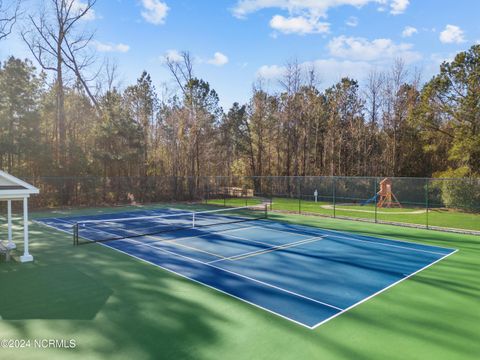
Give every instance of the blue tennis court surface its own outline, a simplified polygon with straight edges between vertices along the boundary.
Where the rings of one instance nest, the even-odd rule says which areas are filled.
[[[454,253],[455,250],[316,228],[264,220],[226,224],[196,228],[187,228],[172,232],[105,242],[101,244],[237,298],[265,310],[312,329],[333,318]],[[84,217],[56,218],[41,219],[37,222],[64,232],[72,233],[72,226],[79,221],[137,217],[180,213],[185,211],[171,209],[163,209]],[[122,229],[113,226],[94,229],[82,237],[94,236],[96,232],[116,234]]]

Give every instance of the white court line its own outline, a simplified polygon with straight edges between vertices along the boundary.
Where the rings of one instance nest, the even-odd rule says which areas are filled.
[[[179,246],[191,249],[197,251],[204,253],[220,258],[211,262],[225,260],[229,259],[224,256],[199,249],[199,248],[182,244],[177,241],[188,239],[192,239],[214,235],[218,234],[220,233],[211,233],[200,236],[195,236],[187,237],[165,241],[160,240],[151,244],[162,244],[167,242],[175,246]],[[237,239],[243,240],[246,245],[246,242],[255,243],[265,245],[271,247],[274,245],[272,244],[251,240],[247,238],[240,237],[226,234],[226,237],[229,237]],[[219,241],[223,242],[227,241],[223,239],[219,239]],[[148,236],[146,237],[159,238],[154,236]]]
[[[195,247],[190,246],[174,242],[175,241],[170,241],[168,243],[173,244],[171,245],[182,247],[209,255],[210,255],[220,259],[218,260],[222,260],[226,259],[226,257],[221,255],[210,252],[205,250],[199,249]],[[153,243],[154,244],[161,244],[166,242],[161,241],[158,241]],[[123,240],[128,240],[129,238],[125,239]]]
[[[234,275],[259,283],[268,287],[274,288],[283,292],[314,302],[340,311],[343,309],[327,303],[308,297],[274,285],[238,273],[215,266],[190,257],[184,255],[178,254],[172,251],[164,249],[161,249],[162,251],[199,263]],[[160,249],[160,248],[153,246],[149,244],[143,243],[133,239],[125,239],[126,242],[133,242],[138,243],[139,246],[145,246],[150,247],[156,249]]]
[[[231,229],[220,232],[215,232],[197,236],[190,236],[176,239],[166,240],[162,240],[161,236],[153,235],[142,235],[131,230],[125,230],[125,231],[140,235],[143,237],[152,239],[157,240],[151,244],[158,244],[169,243],[173,245],[183,247],[195,251],[207,254],[208,255],[213,256],[219,260],[227,259],[226,257],[221,255],[204,250],[191,246],[179,243],[177,241],[188,239],[192,239],[214,235],[231,231],[238,231],[242,229]],[[231,235],[226,236],[246,241],[260,244],[268,246],[274,246],[271,244],[257,241]],[[104,233],[110,235],[116,235],[112,233],[101,229],[92,229],[92,231],[97,232]],[[112,239],[111,241],[125,240],[132,239],[127,237],[115,240],[117,239]],[[70,222],[58,218],[55,220],[59,220],[69,224],[71,224]],[[185,228],[185,230],[192,229],[194,228]],[[91,241],[95,242],[95,240],[91,240]],[[104,241],[107,242],[108,240]]]
[[[132,230],[124,229],[119,229],[142,237],[149,238],[157,241],[150,244],[158,244],[169,243],[173,245],[183,247],[192,250],[210,255],[220,259],[226,259],[226,257],[221,255],[204,250],[191,246],[179,243],[177,241],[188,239],[192,239],[204,237],[213,235],[222,234],[226,232],[244,230],[242,229],[233,229],[217,232],[212,232],[207,234],[195,236],[191,236],[180,238],[167,240],[163,240],[160,234],[145,235]],[[238,239],[244,240],[246,242],[256,243],[268,246],[273,246],[273,244],[258,241],[231,235],[226,234],[227,237],[232,237]],[[99,229],[92,229],[93,232],[97,232],[104,233],[110,235],[115,235],[115,234],[105,230]],[[128,237],[116,239],[106,240],[103,242],[112,241],[125,240],[132,239]],[[185,228],[178,231],[187,230],[191,230],[196,228]],[[90,240],[94,242],[99,242],[94,240]]]
[[[194,236],[189,236],[167,240],[163,240],[161,235],[169,232],[159,233],[160,234],[143,235],[132,230],[124,229],[120,229],[120,230],[132,233],[146,237],[156,240],[158,240],[153,243],[172,243],[175,245],[183,246],[191,249],[200,251],[212,255],[216,257],[222,258],[224,257],[216,254],[209,253],[199,249],[181,244],[175,244],[179,241],[189,239],[206,237],[208,236],[233,232],[254,228],[260,228],[257,226],[249,226],[249,227],[230,229],[223,230],[219,231],[209,232],[207,234]],[[227,236],[246,241],[260,244],[268,246],[273,246],[273,244],[268,243],[227,234]],[[61,218],[48,218],[61,221],[73,226],[75,222],[71,223],[70,221],[65,220]],[[93,228],[92,231],[95,232],[102,232],[111,235],[116,235],[107,231]],[[185,227],[178,230],[179,231],[198,229],[198,228],[189,227]],[[119,240],[123,240],[121,239],[113,239],[110,241]],[[98,242],[98,241],[87,239],[93,242]],[[228,225],[227,223],[222,225]],[[49,226],[55,229],[55,227]],[[221,226],[222,224],[217,225]]]
[[[291,247],[307,242],[313,242],[314,240],[318,240],[325,237],[325,236],[314,237],[296,242],[277,246],[269,243],[257,241],[242,237],[227,234],[226,236],[246,241],[268,246],[271,248],[257,250],[247,253],[236,255],[231,257],[227,257],[190,246],[178,243],[177,242],[182,240],[200,238],[213,235],[254,228],[262,228],[258,226],[250,226],[250,227],[238,229],[231,229],[218,232],[214,232],[197,236],[190,236],[176,239],[166,240],[162,240],[160,236],[152,235],[142,235],[143,237],[155,239],[160,239],[149,245],[155,244],[170,243],[173,245],[182,247],[207,254],[215,257],[219,259],[204,263],[209,264],[225,260],[239,260],[249,255],[257,253],[260,254]],[[102,232],[106,234],[113,235],[113,234],[107,231],[99,229],[93,229],[92,231]],[[70,222],[57,217],[56,219],[70,224]],[[118,240],[127,240],[132,238],[126,238]],[[303,237],[307,237],[305,235],[297,234]],[[280,232],[286,232],[288,231],[282,231],[274,230]],[[131,232],[131,230],[125,230]],[[294,234],[293,232],[288,232]],[[153,246],[155,248],[159,247]]]
[[[205,237],[213,235],[239,231],[257,228],[260,229],[264,229],[263,227],[256,225],[242,228],[229,229],[220,231],[212,232],[202,235],[194,236],[190,236],[179,238],[167,240],[162,240],[161,234],[145,235],[141,236],[146,237],[153,239],[158,240],[153,243],[162,243],[166,242],[171,243],[189,248],[195,250],[201,251],[213,256],[221,258],[226,258],[216,254],[206,252],[196,248],[184,245],[177,244],[177,242],[188,239],[199,238]],[[246,241],[260,244],[273,247],[275,245],[268,243],[255,240],[228,234],[226,236]],[[300,233],[296,233],[292,231],[288,231],[275,229],[268,229],[276,232],[281,232],[303,237],[307,237],[309,236]],[[62,218],[47,218],[50,219],[62,221],[68,224],[73,226],[75,222],[72,223]],[[92,229],[92,231],[102,232],[110,235],[114,235],[106,231],[99,229]],[[178,231],[196,229],[186,227]],[[132,230],[126,229],[125,231],[136,233]],[[89,240],[94,242],[96,240]],[[57,228],[50,226],[55,229]]]
[[[438,255],[445,255],[442,253],[432,251],[413,248],[405,246],[396,245],[377,242],[374,240],[383,240],[400,243],[407,244],[424,246],[428,247],[430,245],[425,245],[418,243],[398,240],[386,238],[382,238],[370,237],[366,235],[351,233],[351,234],[335,230],[328,229],[314,228],[315,229],[330,237],[335,237],[342,238],[342,237],[334,234],[340,234],[344,235],[343,239],[350,240],[359,242],[363,242],[390,247],[394,247],[407,249],[413,251],[430,253]],[[270,229],[274,231],[303,235],[301,233],[297,233],[290,231],[274,229]],[[355,238],[354,236],[364,236],[369,238],[372,240],[364,240]],[[437,246],[433,246],[435,247],[450,251],[454,250],[454,249]],[[306,225],[296,225],[302,227]],[[328,234],[328,232],[332,232],[333,234]],[[257,225],[256,227],[261,227]]]
[[[324,236],[305,239],[297,242],[275,246],[272,244],[232,235],[226,235],[226,236],[246,241],[247,242],[251,242],[269,246],[269,248],[257,250],[237,255],[231,257],[227,257],[191,246],[179,243],[177,242],[182,240],[199,238],[227,232],[237,231],[245,229],[232,229],[219,232],[215,232],[197,236],[190,236],[176,239],[166,240],[160,240],[150,244],[154,248],[158,248],[157,246],[153,246],[153,244],[157,244],[170,243],[175,246],[183,247],[188,249],[206,254],[217,258],[217,260],[201,263],[210,264],[226,260],[240,260],[254,255],[258,255],[289,248],[306,243],[310,243],[324,238]],[[141,235],[147,238],[158,239],[160,236],[152,235]],[[99,229],[93,229],[92,231],[102,232],[110,235],[111,233],[107,231]],[[250,228],[260,228],[257,226],[251,226]],[[132,239],[127,237],[126,239],[120,239],[123,240],[127,240]],[[307,237],[304,235],[299,234],[301,237]],[[193,260],[192,258],[188,257],[189,259]],[[125,230],[131,232],[131,230]]]
[[[153,235],[142,235],[139,233],[142,237],[145,237],[157,240],[159,240],[149,244],[158,244],[160,245],[165,243],[169,243],[175,246],[178,246],[190,249],[195,251],[200,252],[219,258],[218,260],[224,260],[228,258],[224,256],[214,253],[191,246],[180,243],[179,241],[187,239],[192,239],[201,238],[214,235],[221,234],[225,233],[226,231],[222,232],[214,232],[202,235],[196,236],[192,236],[175,239],[167,240],[162,240],[161,236]],[[240,237],[226,234],[226,236],[238,239],[244,240],[245,242],[256,243],[268,246],[272,246],[272,244],[261,242]],[[225,241],[221,239],[219,240],[225,242]],[[126,239],[131,239],[127,237]]]
[[[319,237],[314,237],[307,239],[281,245],[273,246],[270,248],[258,250],[242,254],[215,260],[207,263],[207,264],[211,264],[217,262],[228,260],[235,261],[244,259],[250,257],[264,254],[276,251],[287,249],[298,246],[322,240],[325,236]]]
[[[312,330],[313,328],[301,322],[288,317],[270,309],[232,294],[228,292],[203,282],[155,263],[114,247],[106,243],[94,243],[96,244],[119,252],[128,256],[162,269],[168,272],[196,283],[229,296],[243,302],[289,321],[306,328]],[[236,274],[230,271],[219,268],[212,265],[209,265],[195,259],[193,259],[159,248],[154,247],[156,250],[176,256],[185,258],[192,261],[215,268],[228,273]],[[55,230],[63,232],[71,235],[71,233],[65,230],[58,228],[39,222],[39,224],[49,227]],[[313,302],[319,303],[324,306],[332,307],[312,299]],[[137,245],[147,245],[142,242]],[[132,242],[132,238],[127,240]],[[337,310],[342,311],[338,307]],[[237,275],[241,277],[245,276]],[[303,296],[297,295],[299,296],[303,298]],[[134,240],[133,241],[139,242]]]
[[[112,249],[143,262],[147,263],[160,268],[166,271],[176,275],[207,287],[232,297],[256,307],[306,328],[313,330],[329,321],[359,305],[367,301],[389,289],[443,260],[459,251],[458,249],[446,255],[409,275],[373,294],[352,305],[348,308],[342,309],[336,314],[312,326],[307,325],[281,314],[227,292],[177,272],[136,256],[130,253],[123,251],[104,243],[97,243],[100,245]],[[235,274],[234,273],[212,265],[206,264],[200,261],[193,259],[171,252],[158,248],[154,248],[165,253],[169,253],[175,256],[183,257],[196,262],[224,271]],[[34,221],[34,222],[71,235],[71,232],[40,222]],[[417,243],[389,239],[385,240],[407,244],[415,244]],[[343,232],[332,230],[328,230],[336,233],[345,234]],[[438,247],[448,250],[454,250],[441,247]],[[139,245],[147,245],[140,242]],[[63,219],[62,221],[69,223]],[[255,228],[259,226],[251,226]],[[237,275],[243,277],[245,276],[239,275]],[[326,306],[326,304],[321,304]]]
[[[258,226],[251,226],[246,228],[233,229],[216,232],[211,232],[207,234],[196,236],[190,236],[176,239],[166,240],[160,240],[153,243],[153,244],[160,243],[165,243],[167,242],[177,246],[181,246],[197,251],[201,252],[220,258],[207,263],[208,264],[220,261],[227,260],[232,260],[230,258],[203,250],[197,248],[192,246],[188,246],[177,242],[187,239],[191,239],[200,238],[213,235],[222,234],[229,232],[244,230],[254,228],[261,228]],[[227,237],[238,239],[251,243],[255,243],[265,245],[271,247],[268,249],[257,250],[251,253],[261,252],[262,253],[273,251],[270,249],[276,249],[279,247],[272,244],[234,235],[226,234]],[[160,236],[152,235],[141,235],[143,236],[155,239],[157,238],[161,238]],[[280,247],[282,248],[286,246],[291,248],[292,244],[297,244],[296,242],[283,245]],[[322,237],[316,237],[314,238],[310,238],[298,242],[304,242],[309,240],[321,238]],[[249,253],[241,254],[235,256],[244,258],[243,257]],[[306,235],[296,234],[303,237],[307,237]]]
[[[343,231],[328,229],[324,229],[324,231],[331,232],[338,234],[341,234],[345,236],[361,236],[369,238],[373,240],[386,240],[392,242],[399,243],[407,245],[418,245],[428,247],[434,247],[450,251],[456,250],[457,249],[444,247],[443,246],[431,245],[425,245],[414,241],[410,241],[394,239],[386,237],[377,238],[377,237],[366,235],[361,233],[350,233]],[[419,250],[417,249],[411,249],[414,250]],[[301,226],[305,226],[303,225],[298,225]]]
[[[374,245],[380,245],[390,247],[399,248],[416,251],[417,252],[421,252],[433,254],[438,255],[444,255],[444,253],[441,253],[427,250],[417,249],[413,249],[409,247],[405,246],[396,245],[390,244],[385,244],[372,241],[353,238],[343,236],[335,235],[331,235],[328,237],[343,239],[350,241],[353,241],[367,243]]]
[[[33,224],[34,223],[43,226],[59,231],[67,233],[71,235],[73,235],[73,233],[54,226],[35,219],[36,220],[31,220]],[[64,220],[61,221],[63,221],[71,225],[74,225]],[[59,220],[61,220],[59,217],[58,221]],[[51,219],[50,217],[49,219]]]
[[[303,233],[291,231],[286,230],[282,230],[273,228],[268,228],[267,227],[268,231],[283,232],[281,233],[293,234],[298,236],[307,237],[311,235],[312,234],[304,235]],[[251,227],[254,228],[259,228],[265,230],[265,227],[257,225]],[[319,231],[317,230],[324,231],[322,230],[317,228],[316,230]],[[258,221],[263,221],[262,219]]]
[[[228,270],[218,267],[184,255],[178,254],[172,251],[154,246],[150,244],[144,243],[140,241],[131,238],[129,239],[122,239],[123,241],[128,242],[132,242],[136,243],[140,246],[145,246],[178,256],[204,265],[209,266],[222,271],[259,283],[266,286],[271,287],[276,289],[307,300],[341,311],[343,309],[330,304],[326,303],[291,291],[286,289],[281,288],[276,286],[247,276]],[[115,249],[112,245],[108,247]],[[107,231],[103,231],[101,232],[108,233]],[[115,235],[114,233],[110,235]]]
[[[265,245],[270,247],[275,245],[268,243],[256,240],[246,238],[233,235],[228,235],[228,234],[225,236],[233,238],[250,242],[255,243],[256,243],[260,244]],[[213,234],[215,234],[214,232]]]
[[[348,311],[361,304],[386,291],[391,288],[406,280],[421,272],[452,255],[460,250],[456,250],[444,256],[426,266],[403,278],[394,283],[393,283],[377,292],[367,297],[345,309],[334,315],[322,321],[311,327],[312,330],[316,329],[319,326],[333,319],[338,316],[339,316]]]
[[[114,223],[125,222],[133,220],[161,220],[166,219],[177,216],[192,216],[192,220],[196,216],[200,216],[210,214],[221,214],[226,213],[232,210],[239,210],[252,209],[257,208],[259,211],[265,208],[261,206],[244,206],[242,207],[228,208],[218,209],[199,211],[178,210],[178,212],[171,214],[150,215],[135,217],[137,216],[119,218],[101,219],[96,219],[79,221],[79,223],[89,224],[102,223]],[[131,212],[127,212],[127,214],[131,214]]]
[[[311,330],[313,329],[312,327],[267,308],[260,305],[237,296],[213,286],[205,283],[198,280],[165,267],[134,255],[125,251],[112,247],[105,243],[99,243],[97,244],[119,252],[128,256],[136,259],[142,262],[152,265],[170,273],[175,275],[206,287],[215,291],[217,291],[231,297],[267,312],[274,315],[278,316],[284,319]],[[163,249],[157,249],[161,251]]]
[[[50,221],[51,220],[64,222],[71,225],[75,224],[71,222],[62,218],[48,218],[43,220],[48,221],[46,220]],[[49,226],[49,225],[41,221],[39,221],[35,219],[36,220],[31,220],[34,222],[43,225]]]
[[[200,238],[209,236],[214,235],[243,230],[252,228],[256,228],[256,226],[250,226],[252,227],[238,229],[234,229],[222,231],[214,232],[210,232],[206,234],[197,236],[190,236],[176,239],[168,240],[166,241],[175,242],[187,239],[196,238]],[[230,237],[246,241],[260,244],[269,246],[273,246],[273,244],[268,243],[250,239],[233,235],[226,234],[227,237]],[[161,242],[165,242],[163,241],[158,241]]]
[[[417,245],[424,246],[428,247],[430,245],[424,245],[416,242],[400,240],[382,237],[382,238],[371,237],[371,236],[353,233],[348,233],[341,231],[330,229],[314,228],[316,227],[306,226],[318,231],[323,232],[322,236],[326,234],[330,236],[335,236],[332,234],[328,234],[328,232],[345,236],[347,240],[352,240],[354,241],[371,243],[386,246],[404,248],[412,251],[425,252],[429,252],[438,255],[443,255],[443,253],[436,252],[427,250],[417,249],[405,246],[403,247],[399,245],[387,244],[379,242],[376,242],[376,240],[385,240],[391,242],[399,243],[407,245]],[[264,220],[263,222],[268,229],[268,230],[273,231],[286,233],[293,234],[299,236],[309,236],[298,232],[277,229],[268,227],[271,222],[266,223]],[[367,240],[357,239],[353,236],[364,236],[372,240]],[[438,248],[451,251],[455,250],[455,249],[438,246],[434,246]],[[248,228],[257,228],[264,229],[266,228],[258,225],[255,225]],[[72,224],[61,218],[47,218],[50,219],[54,219],[66,222]],[[292,224],[299,227],[300,230],[306,225]],[[237,230],[243,230],[242,228]]]

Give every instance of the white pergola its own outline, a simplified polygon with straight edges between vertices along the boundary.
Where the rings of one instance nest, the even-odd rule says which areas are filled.
[[[10,249],[15,249],[16,246],[12,238],[12,201],[23,201],[24,248],[24,253],[20,258],[20,262],[28,262],[33,261],[33,257],[29,252],[29,241],[28,218],[28,198],[33,194],[39,194],[39,189],[5,172],[0,170],[0,201],[7,201],[7,207],[8,237],[7,243],[5,246]],[[0,245],[2,242],[0,239]]]

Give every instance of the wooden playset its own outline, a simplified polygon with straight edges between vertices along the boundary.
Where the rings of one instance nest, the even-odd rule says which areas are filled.
[[[380,187],[380,191],[377,194],[377,201],[378,199],[377,206],[380,208],[384,208],[403,207],[393,192],[393,183],[391,178],[385,178],[379,183]]]

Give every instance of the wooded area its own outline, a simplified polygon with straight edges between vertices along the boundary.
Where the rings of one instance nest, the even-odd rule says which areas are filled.
[[[437,75],[425,83],[399,59],[390,70],[370,72],[366,82],[345,78],[322,91],[321,69],[306,69],[294,60],[290,62],[279,84],[281,90],[275,93],[266,92],[260,79],[254,86],[251,98],[247,104],[234,103],[230,109],[221,109],[218,95],[206,79],[196,77],[193,59],[186,51],[180,59],[166,59],[166,65],[178,87],[160,97],[148,72],[141,73],[135,84],[124,87],[118,86],[117,67],[111,63],[100,64],[90,44],[94,38],[79,27],[79,21],[96,2],[92,0],[79,11],[72,8],[73,0],[53,0],[42,14],[23,14],[23,25],[12,28],[20,8],[0,3],[1,10],[0,37],[21,35],[36,62],[16,58],[15,54],[0,65],[0,168],[21,177],[60,176],[136,177],[151,176],[191,177],[196,180],[203,176],[345,176],[478,177],[480,173],[480,44],[458,54],[453,61],[442,64]]]

